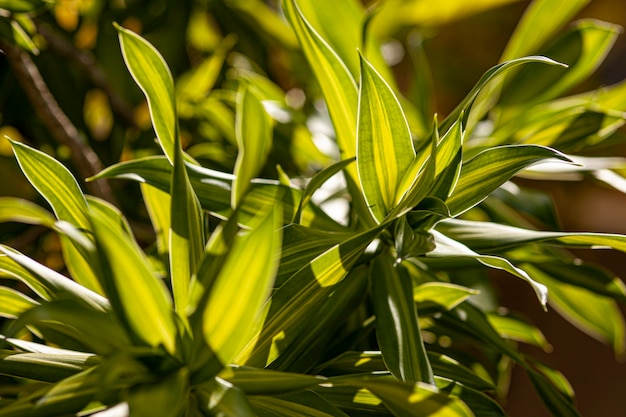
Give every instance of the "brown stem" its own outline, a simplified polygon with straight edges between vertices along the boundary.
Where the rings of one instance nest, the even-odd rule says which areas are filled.
[[[78,65],[93,85],[103,91],[109,100],[112,110],[118,119],[128,126],[136,126],[133,116],[133,112],[130,106],[111,86],[108,82],[104,72],[97,62],[94,56],[90,52],[78,49],[74,45],[67,41],[56,33],[49,26],[36,21],[37,28],[38,32],[46,39],[49,49],[62,58],[72,61]]]
[[[85,142],[79,132],[60,107],[49,89],[37,67],[29,55],[24,51],[2,40],[0,47],[4,52],[15,76],[26,94],[36,114],[58,143],[66,146],[70,149],[72,162],[82,177],[90,177],[101,171],[103,166],[96,153]],[[110,202],[114,202],[112,190],[106,180],[99,180],[86,184],[89,192]]]

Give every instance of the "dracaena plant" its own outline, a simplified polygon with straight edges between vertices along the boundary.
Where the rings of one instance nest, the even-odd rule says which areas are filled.
[[[77,415],[106,416],[505,416],[498,402],[505,394],[500,385],[513,362],[524,369],[554,416],[577,416],[571,389],[563,375],[517,350],[517,342],[548,346],[539,329],[513,315],[501,315],[474,296],[480,291],[468,285],[468,274],[485,284],[488,269],[501,269],[529,283],[543,306],[551,305],[579,327],[609,342],[618,354],[624,352],[624,324],[616,302],[626,301],[623,283],[598,267],[575,260],[566,247],[609,247],[626,251],[626,236],[536,230],[529,223],[552,225],[547,200],[531,200],[510,181],[517,174],[545,175],[537,163],[548,162],[560,172],[612,172],[614,160],[582,158],[568,154],[603,143],[623,122],[623,84],[572,97],[560,96],[595,69],[616,37],[617,28],[600,22],[581,21],[547,47],[543,46],[582,2],[557,7],[551,1],[532,2],[498,65],[486,72],[466,98],[444,119],[429,113],[427,89],[422,88],[415,103],[402,96],[379,52],[379,39],[392,33],[388,21],[406,22],[400,2],[383,3],[368,13],[354,1],[332,1],[332,8],[354,32],[338,32],[327,2],[285,0],[282,8],[329,111],[339,158],[311,176],[292,180],[279,168],[279,180],[257,179],[272,152],[273,128],[281,123],[275,109],[287,111],[280,88],[263,75],[238,67],[218,97],[196,92],[213,88],[192,72],[176,86],[165,61],[152,45],[135,33],[117,26],[122,53],[128,70],[145,95],[161,154],[112,165],[91,180],[116,178],[138,181],[156,237],[154,248],[141,248],[122,212],[104,200],[83,194],[71,172],[51,156],[14,140],[11,145],[22,172],[54,213],[27,201],[3,197],[1,219],[47,226],[59,234],[68,275],[63,275],[5,245],[0,246],[0,271],[24,285],[0,287],[0,314],[6,318],[0,354],[0,373],[17,378],[2,387],[0,417]],[[238,150],[232,174],[203,167],[182,148],[178,113],[201,118],[194,108],[234,109],[231,127]],[[319,188],[339,174],[346,182],[337,195],[349,204],[349,213],[342,220],[325,213],[314,197]]]

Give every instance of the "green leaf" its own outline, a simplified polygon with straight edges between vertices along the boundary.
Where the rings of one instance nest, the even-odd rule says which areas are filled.
[[[12,288],[0,286],[0,317],[15,319],[24,312],[38,304],[36,301]]]
[[[175,352],[176,336],[176,330],[171,308],[171,300],[163,282],[153,275],[142,252],[136,245],[123,231],[119,225],[112,223],[110,219],[97,213],[92,213],[91,219],[97,244],[103,276],[103,286],[114,310],[126,326],[131,338],[153,347],[162,345],[171,353]]]
[[[91,368],[69,377],[51,386],[45,386],[31,394],[23,396],[11,404],[0,409],[0,417],[54,417],[62,415],[74,414],[82,409],[89,403],[94,400],[96,395],[101,391],[100,380],[100,376]]]
[[[229,382],[217,377],[208,383],[204,384],[195,390],[200,409],[204,415],[216,415],[246,417],[257,417],[257,414],[250,404],[249,400],[241,390]]]
[[[26,13],[31,12],[46,5],[51,2],[48,0],[0,0],[0,8],[14,13]]]
[[[526,269],[532,273],[534,277],[547,287],[550,294],[549,302],[564,318],[589,335],[603,342],[610,343],[617,356],[623,356],[626,352],[626,325],[618,304],[613,300],[607,297],[598,295],[581,288],[561,282],[553,278],[547,273],[529,264]]]
[[[306,391],[280,398],[265,396],[256,396],[251,398],[251,403],[259,414],[260,417],[347,417],[349,416],[313,392]]]
[[[279,210],[272,210],[259,226],[246,235],[236,238],[218,276],[211,289],[203,315],[203,329],[205,340],[225,365],[233,361],[250,340],[263,318],[261,314],[261,307],[266,301],[272,290],[280,256],[281,234],[277,230],[281,225],[282,215]]]
[[[558,30],[570,20],[579,11],[591,1],[589,0],[574,0],[564,3],[559,0],[535,0],[529,5],[514,32],[511,36],[504,52],[503,52],[501,60],[506,61],[527,55],[537,53],[543,44],[552,39]]]
[[[35,225],[42,225],[53,229],[56,219],[48,211],[37,205],[27,200],[13,197],[0,197],[0,222],[17,222]]]
[[[335,335],[351,322],[346,319],[353,312],[358,309],[367,293],[367,270],[366,266],[354,267],[344,279],[335,285],[326,293],[326,297],[319,297],[320,301],[313,313],[307,311],[300,316],[294,316],[293,320],[299,320],[298,325],[300,334],[286,348],[282,348],[281,340],[277,340],[275,347],[279,354],[275,361],[270,365],[273,369],[297,372],[307,372],[325,358],[325,353],[329,345],[341,343]],[[353,340],[346,338],[344,342],[350,344]]]
[[[163,256],[169,253],[169,238],[171,219],[171,203],[169,193],[162,191],[155,187],[148,185],[145,183],[140,183],[143,200],[150,218],[153,229],[156,235],[156,242],[158,253]]]
[[[381,400],[369,391],[363,388],[359,388],[350,386],[336,386],[328,387],[322,386],[314,391],[329,402],[352,416],[371,416],[388,417],[393,416],[383,404]]]
[[[581,20],[574,25],[571,30],[558,39],[541,53],[554,59],[569,65],[569,69],[565,71],[561,68],[531,65],[523,67],[513,76],[509,78],[502,92],[499,103],[504,107],[545,101],[556,97],[577,85],[594,71],[604,59],[613,45],[621,29],[615,25],[594,20]]]
[[[100,295],[78,284],[74,281],[44,266],[32,259],[6,246],[0,245],[0,251],[5,255],[0,257],[0,269],[23,282],[44,299],[54,300],[71,299],[81,301],[96,310],[105,311],[109,309],[110,305],[108,300]]]
[[[169,416],[180,416],[184,411],[187,405],[189,392],[188,379],[188,373],[186,368],[182,368],[175,373],[159,379],[157,381],[136,385],[129,390],[128,399],[129,415],[136,417],[146,417],[158,415]]]
[[[398,189],[404,175],[416,156],[407,121],[398,100],[389,86],[369,63],[361,56],[361,77],[359,93],[359,108],[357,134],[357,165],[359,178],[367,204],[374,218],[380,223],[409,189]]]
[[[515,317],[495,314],[488,314],[487,318],[489,322],[501,337],[533,345],[541,348],[547,352],[551,351],[552,347],[546,339],[540,329],[527,322]]]
[[[248,345],[241,357],[248,366],[265,367],[272,363],[282,354],[289,351],[289,346],[297,342],[302,330],[302,323],[308,322],[312,319],[319,322],[316,310],[332,295],[334,286],[344,280],[366,248],[376,237],[383,227],[379,226],[350,238],[331,247],[313,259],[290,278],[273,294],[268,303],[269,312],[263,328],[256,342]]]
[[[70,172],[63,165],[44,153],[19,142],[11,142],[19,165],[24,174],[30,182],[51,206],[58,220],[66,221],[83,230],[90,230],[87,214],[87,204],[78,184]]]
[[[544,308],[547,302],[547,296],[548,292],[546,287],[532,279],[527,272],[513,265],[505,258],[494,256],[478,254],[460,242],[452,239],[444,235],[437,231],[433,230],[432,233],[435,238],[436,248],[426,255],[430,257],[441,257],[446,258],[451,257],[472,258],[486,266],[497,269],[503,270],[528,282],[534,290],[540,302]]]
[[[595,249],[604,248],[612,248],[626,253],[626,235],[580,232],[553,232],[539,231],[521,228],[490,222],[471,221],[455,219],[446,219],[437,225],[438,230],[475,250],[486,251],[502,251],[508,248],[538,242],[546,242],[573,247],[583,247]]]
[[[82,353],[69,354],[65,352],[58,354],[34,353],[28,353],[0,350],[0,373],[6,375],[38,381],[49,382],[56,382],[89,368],[99,363],[99,359],[95,355]]]
[[[390,371],[398,380],[409,383],[422,382],[434,385],[432,370],[426,354],[426,350],[421,336],[417,313],[412,295],[410,278],[401,265],[394,265],[391,256],[384,254],[373,259],[370,271],[374,310],[376,317],[376,335],[385,363]]]
[[[305,19],[294,0],[283,0],[283,10],[294,30],[305,56],[310,64],[323,93],[336,133],[341,159],[345,160],[356,156],[357,108],[358,97],[356,83],[346,66],[328,44],[313,28]],[[357,180],[356,166],[348,167],[348,173],[353,179]]]
[[[382,400],[385,405],[396,417],[421,417],[434,416],[438,414],[453,417],[473,417],[474,415],[468,407],[459,399],[442,394],[433,386],[424,383],[408,384],[397,381],[388,376],[362,375],[330,378],[335,385],[349,385],[366,389]]]
[[[258,214],[274,204],[281,204],[285,219],[292,219],[300,200],[301,192],[294,188],[285,187],[276,181],[268,180],[253,180],[251,188],[239,209],[239,222],[250,227],[252,221]],[[213,170],[192,165],[187,165],[188,174],[193,187],[203,208],[221,218],[229,218],[232,213],[230,202],[232,175]],[[121,178],[147,183],[163,191],[169,192],[171,179],[171,166],[164,157],[148,157],[114,165],[104,170],[91,179],[106,178]],[[303,209],[302,218],[302,224],[307,226],[312,225],[325,230],[345,230],[345,228],[333,220],[316,206],[309,204]]]
[[[573,399],[567,396],[554,385],[551,381],[535,370],[527,369],[528,374],[537,392],[544,402],[549,410],[555,415],[562,417],[581,417],[576,408],[573,402]]]
[[[452,216],[458,216],[478,204],[501,185],[507,181],[518,172],[530,166],[550,159],[571,162],[564,154],[549,148],[532,145],[520,145],[518,146],[504,146],[488,149],[463,164],[458,182],[455,190],[446,202]]]
[[[443,136],[437,145],[436,153],[435,174],[436,182],[430,194],[443,200],[447,199],[454,191],[460,175],[463,155],[462,146],[464,139],[465,131],[460,120],[457,120]],[[463,114],[461,114],[459,119],[463,118]]]
[[[80,301],[72,300],[58,300],[44,303],[29,309],[20,315],[11,325],[10,331],[14,332],[31,325],[44,331],[49,325],[59,324],[55,329],[85,345],[92,352],[99,354],[108,354],[120,349],[127,349],[130,343],[122,327],[111,314],[90,308]]]
[[[452,309],[470,297],[479,293],[479,291],[469,288],[454,284],[441,282],[428,282],[413,288],[413,300],[421,305],[426,305],[434,303],[448,310]]]
[[[476,416],[502,417],[506,417],[506,414],[499,404],[490,396],[479,391],[453,381],[446,379],[439,378],[437,381],[438,385],[443,392],[447,393],[451,396],[458,398],[466,404]]]
[[[574,152],[600,144],[624,124],[625,115],[620,111],[601,110],[599,103],[592,101],[578,101],[570,103],[566,101],[556,100],[534,106],[515,116],[500,126],[495,130],[488,143],[496,145],[507,143],[529,143],[546,146],[556,146],[560,149]]]
[[[494,389],[494,383],[484,379],[476,373],[476,371],[461,364],[459,362],[452,358],[443,354],[434,352],[428,352],[428,355],[433,371],[437,377],[447,378],[471,388],[482,391]]]
[[[436,7],[429,7],[433,5],[426,0],[388,0],[377,4],[378,8],[374,10],[375,20],[374,27],[378,35],[383,38],[388,37],[403,29],[416,27],[421,28],[434,28],[454,22],[491,9],[515,2],[517,0],[477,0],[466,3],[453,0],[441,0]]]
[[[549,58],[541,56],[529,56],[527,57],[506,61],[491,68],[483,75],[472,89],[450,114],[446,118],[440,126],[440,131],[444,132],[448,131],[452,124],[459,120],[461,114],[464,113],[466,120],[469,116],[471,107],[475,104],[481,111],[485,110],[481,108],[483,103],[477,99],[479,93],[491,82],[496,81],[496,78],[510,70],[510,69],[522,64],[533,63],[540,63],[563,66],[564,65]],[[487,100],[483,98],[482,100]]]
[[[170,163],[174,164],[175,143],[178,133],[178,124],[175,105],[174,87],[172,76],[163,58],[155,48],[141,37],[131,31],[114,24],[118,32],[123,57],[127,67],[133,78],[145,95],[147,100],[154,129],[159,142]]]
[[[205,241],[203,215],[198,199],[192,187],[184,161],[180,142],[180,138],[176,137],[174,143],[174,156],[170,194],[171,198],[170,217],[169,246],[170,276],[175,308],[180,317],[186,320],[185,312],[188,304],[190,280],[202,257]]]
[[[354,157],[349,159],[337,162],[325,168],[314,175],[307,184],[302,194],[299,205],[294,218],[294,223],[300,223],[302,218],[302,213],[304,208],[309,202],[314,193],[328,180],[343,169],[355,161]]]
[[[470,303],[463,303],[452,310],[448,312],[444,312],[437,320],[437,325],[447,330],[449,330],[478,339],[482,344],[510,357],[516,362],[522,366],[526,366],[522,356],[505,341],[490,324],[485,314]]]
[[[327,377],[301,374],[241,366],[231,365],[226,368],[220,373],[219,377],[231,383],[239,388],[247,395],[276,395],[288,393],[294,391],[298,391],[327,382]]]
[[[272,145],[272,137],[271,122],[268,115],[263,106],[260,99],[249,86],[244,85],[238,93],[236,119],[236,132],[237,144],[239,149],[234,169],[235,178],[232,186],[231,205],[234,209],[240,204],[249,188],[249,184],[252,179],[259,175],[265,163]]]

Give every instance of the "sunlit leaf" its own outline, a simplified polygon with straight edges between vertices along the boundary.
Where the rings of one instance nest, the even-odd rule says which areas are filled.
[[[523,103],[535,103],[555,98],[575,86],[591,74],[601,63],[612,46],[620,32],[619,26],[594,20],[583,20],[576,23],[569,32],[565,34],[540,53],[570,66],[566,72],[563,68],[545,66],[529,65],[522,68],[513,76],[509,78],[500,98],[500,105],[505,106],[514,106]],[[532,29],[537,32],[537,27]]]
[[[526,229],[490,222],[482,222],[453,219],[447,219],[437,224],[437,229],[451,237],[475,250],[486,251],[501,251],[509,247],[538,242],[546,242],[574,247],[601,248],[613,248],[626,253],[626,236],[616,234],[581,232],[551,232]]]
[[[617,356],[623,356],[626,351],[626,325],[622,314],[616,302],[608,297],[598,295],[581,288],[555,280],[546,272],[530,265],[526,268],[543,284],[547,286],[550,295],[549,302],[564,318],[589,335],[604,342],[610,343]]]
[[[471,296],[479,293],[479,291],[454,284],[442,282],[428,282],[413,288],[413,300],[421,305],[434,303],[448,310],[453,308]]]
[[[236,121],[236,136],[239,149],[234,169],[235,178],[233,182],[231,198],[231,207],[237,207],[242,200],[249,188],[250,181],[258,175],[263,167],[272,145],[272,138],[271,123],[260,99],[250,87],[245,86],[240,89],[238,95]]]
[[[523,169],[546,160],[554,159],[566,162],[570,161],[565,155],[553,149],[532,145],[520,145],[518,146],[504,146],[485,150],[470,160],[464,163],[455,190],[446,202],[453,216],[463,213],[482,201],[493,191]]]
[[[538,328],[527,322],[511,316],[506,316],[494,314],[488,314],[487,318],[489,322],[500,335],[505,338],[537,346],[549,352],[552,348],[541,331]]]
[[[439,414],[454,417],[469,417],[474,415],[464,403],[458,399],[439,393],[435,387],[424,383],[408,384],[393,380],[390,376],[361,375],[357,376],[347,376],[330,378],[336,384],[347,384],[366,389],[382,400],[385,405],[395,416],[404,417],[420,417],[433,416]]]
[[[436,231],[431,232],[435,238],[436,245],[436,249],[428,253],[427,256],[434,257],[448,257],[453,258],[457,257],[466,258],[472,258],[483,264],[492,268],[504,270],[528,282],[533,288],[540,302],[544,308],[547,302],[547,290],[545,286],[532,279],[527,272],[513,265],[505,258],[495,256],[478,254],[463,244],[444,235]]]
[[[341,154],[341,159],[348,159],[356,156],[357,108],[358,97],[356,84],[354,79],[345,65],[337,55],[305,19],[297,6],[295,0],[283,0],[283,9],[295,32],[299,42],[308,62],[313,63],[312,69],[321,88],[336,132],[337,140]],[[353,179],[357,179],[356,166],[347,169]]]
[[[170,207],[169,254],[171,283],[174,300],[175,310],[184,320],[188,302],[189,283],[192,275],[195,271],[202,256],[205,242],[204,237],[204,231],[203,214],[197,197],[192,187],[183,158],[180,140],[177,136],[174,142],[174,156],[170,194],[171,198]]]
[[[52,208],[58,220],[66,221],[85,230],[91,229],[86,215],[87,209],[87,204],[78,184],[67,168],[46,154],[19,142],[11,142],[18,162],[22,171],[29,181],[46,200]]]
[[[0,316],[6,318],[15,318],[29,309],[37,305],[37,302],[29,297],[12,288],[0,286]]]
[[[70,376],[78,373],[98,363],[99,359],[95,355],[82,353],[70,354],[66,352],[57,354],[53,354],[9,351],[0,351],[0,373],[13,376],[37,381],[52,382],[56,382]]]
[[[293,218],[301,197],[301,192],[294,188],[285,187],[276,181],[268,180],[253,180],[250,191],[239,208],[239,220],[242,224],[251,225],[251,221],[261,212],[268,209],[271,205],[280,203],[286,219]],[[192,165],[187,165],[188,174],[194,190],[203,208],[222,218],[229,218],[232,212],[230,204],[231,187],[233,176],[217,171]],[[121,178],[147,183],[163,191],[170,192],[171,166],[164,157],[148,157],[114,165],[106,169],[93,178]],[[343,227],[314,205],[308,204],[302,211],[302,224],[306,226],[313,225],[322,229],[346,231]]]
[[[103,287],[115,311],[127,328],[131,337],[154,348],[162,344],[169,352],[174,352],[175,346],[176,332],[171,307],[171,300],[162,281],[153,275],[143,254],[137,246],[123,233],[122,228],[103,216],[94,213],[91,219],[99,252],[103,278]],[[143,301],[137,303],[138,298]]]
[[[558,0],[538,0],[532,2],[525,12],[518,25],[512,35],[503,53],[501,60],[505,61],[521,57],[527,55],[537,53],[542,45],[553,38],[556,32],[564,25],[580,10],[591,1],[589,0],[575,0],[564,3]]]
[[[0,197],[0,222],[17,222],[38,225],[43,225],[52,228],[56,220],[51,213],[39,206],[27,200],[13,197]]]
[[[223,379],[231,383],[240,389],[247,395],[272,395],[288,393],[293,391],[297,391],[327,382],[327,378],[319,376],[282,372],[272,370],[233,365],[226,368],[219,376]]]
[[[303,267],[284,283],[272,296],[268,302],[269,313],[262,330],[256,342],[249,344],[241,357],[245,359],[245,363],[250,366],[264,367],[275,361],[284,351],[289,351],[286,347],[296,342],[302,330],[301,322],[308,322],[312,319],[317,320],[317,308],[332,294],[334,286],[346,278],[354,265],[365,249],[376,237],[380,232],[380,227],[359,234],[333,246],[316,257]]]
[[[477,99],[479,93],[498,77],[515,67],[522,64],[539,63],[564,66],[564,65],[547,57],[539,56],[529,56],[527,57],[510,60],[497,65],[491,68],[486,72],[482,76],[472,89],[450,114],[446,118],[442,123],[440,127],[440,132],[446,132],[452,124],[459,120],[459,116],[464,112],[465,118],[469,117],[471,108],[475,105],[483,112],[481,101]]]
[[[421,336],[416,307],[412,297],[410,277],[405,273],[401,264],[394,266],[392,257],[385,255],[381,255],[374,259],[371,267],[370,278],[372,285],[373,302],[377,323],[376,335],[385,363],[391,372],[398,380],[409,383],[423,382],[434,384],[432,371]]]
[[[377,221],[381,222],[405,193],[408,189],[398,189],[405,173],[415,158],[415,152],[408,125],[400,104],[390,87],[367,61],[361,57],[361,79],[359,93],[359,106],[357,138],[357,168],[362,189],[370,210]]]
[[[260,316],[261,308],[270,294],[277,270],[281,243],[281,233],[276,231],[280,226],[282,213],[274,209],[259,226],[246,235],[235,240],[226,260],[210,292],[203,315],[203,331],[207,342],[225,365],[232,362],[249,341],[262,316]],[[237,300],[235,305],[232,300]]]
[[[163,150],[171,164],[174,160],[175,139],[178,133],[173,80],[170,72],[163,58],[157,50],[143,38],[129,30],[116,25],[123,56],[126,64],[133,78],[145,95],[149,105],[151,118],[156,135]]]
[[[0,251],[5,255],[0,257],[0,269],[23,282],[36,292],[37,294],[45,299],[72,299],[81,301],[97,310],[104,311],[109,309],[110,305],[108,300],[100,295],[78,284],[74,281],[22,254],[10,248],[0,245]]]
[[[176,416],[181,414],[185,409],[188,401],[189,389],[186,369],[184,368],[172,375],[162,378],[157,381],[141,384],[130,389],[128,396],[129,415],[143,417],[153,416],[156,414]]]

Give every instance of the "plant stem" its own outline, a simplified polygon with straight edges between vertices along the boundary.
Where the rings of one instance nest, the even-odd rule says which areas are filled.
[[[34,111],[53,137],[59,144],[67,146],[71,152],[71,160],[82,178],[86,178],[94,175],[103,169],[103,165],[95,152],[85,141],[77,129],[63,111],[49,89],[37,67],[28,53],[6,42],[0,42],[0,47],[4,52],[16,78],[25,92]],[[98,180],[85,184],[90,193],[113,203],[115,200],[110,186],[106,180]]]

